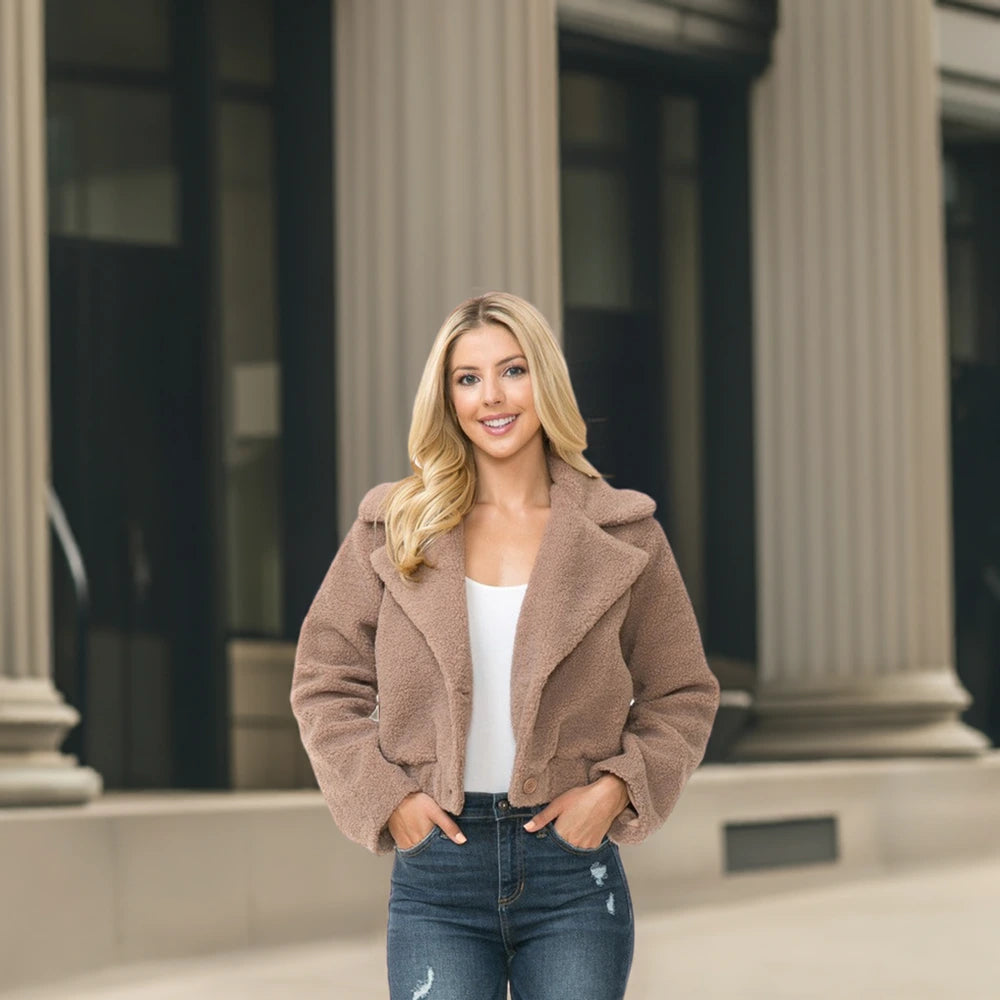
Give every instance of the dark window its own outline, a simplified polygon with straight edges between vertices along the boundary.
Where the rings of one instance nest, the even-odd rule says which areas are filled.
[[[754,594],[750,286],[747,177],[747,77],[636,49],[564,34],[561,47],[560,84],[561,197],[565,350],[581,409],[588,423],[589,457],[614,486],[637,488],[652,495],[697,610],[708,650],[731,672],[722,679],[731,686],[749,686],[756,645]]]
[[[190,4],[179,0],[142,0],[124,5],[107,0],[82,5],[72,0],[49,0],[46,6],[52,476],[90,575],[92,609],[83,676],[73,655],[75,615],[59,559],[53,573],[56,683],[81,710],[83,721],[67,746],[100,771],[108,788],[222,784],[226,774],[224,673],[216,637],[211,480],[212,330],[208,308],[211,279],[204,252],[211,243],[205,163],[204,106],[189,102],[205,67],[195,43],[205,32]]]
[[[225,787],[230,780],[229,642],[238,637],[292,639],[336,547],[334,422],[331,61],[332,5],[326,0],[277,5],[271,0],[92,0],[49,0],[46,7],[53,480],[91,576],[93,611],[84,668],[76,666],[74,603],[61,557],[54,559],[55,681],[83,714],[66,747],[100,770],[108,787]]]
[[[947,251],[948,316],[951,362],[954,583],[957,672],[973,699],[964,720],[987,734],[995,745],[1000,743],[1000,457],[1000,240],[1000,136],[945,122],[944,184]]]

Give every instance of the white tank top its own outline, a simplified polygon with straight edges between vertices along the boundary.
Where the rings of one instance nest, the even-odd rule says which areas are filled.
[[[464,789],[468,792],[506,792],[510,784],[515,754],[515,743],[511,720],[510,695],[511,666],[516,629],[527,584],[501,587],[490,586],[465,578],[473,677],[472,714],[466,750]]]

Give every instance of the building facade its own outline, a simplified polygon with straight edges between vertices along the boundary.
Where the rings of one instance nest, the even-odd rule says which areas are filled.
[[[0,804],[85,802],[106,788],[298,787],[311,780],[286,703],[292,648],[299,623],[360,497],[372,483],[405,475],[408,414],[428,343],[451,306],[473,292],[504,287],[537,302],[561,335],[591,438],[591,458],[614,482],[652,493],[691,592],[711,660],[736,706],[751,691],[754,724],[726,754],[745,760],[980,754],[1000,739],[1000,244],[1000,4],[987,2],[781,0],[482,0],[314,2],[0,0],[0,294],[3,496],[0,508]]]

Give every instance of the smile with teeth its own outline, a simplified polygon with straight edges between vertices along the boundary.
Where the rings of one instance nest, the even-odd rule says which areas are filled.
[[[494,432],[503,431],[513,423],[516,419],[516,415],[508,415],[500,417],[490,418],[479,422],[489,430]]]

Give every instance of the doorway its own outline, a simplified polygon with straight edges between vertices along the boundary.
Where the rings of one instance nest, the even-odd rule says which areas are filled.
[[[102,773],[107,788],[230,787],[271,756],[277,736],[287,750],[299,745],[281,676],[260,696],[259,656],[237,657],[234,649],[289,647],[336,546],[334,303],[333,299],[332,2],[278,4],[271,0],[47,0],[46,11],[53,480],[90,575],[92,611],[85,667],[77,666],[76,601],[58,548],[53,561],[55,680],[83,718],[65,745]]]
[[[612,485],[650,493],[688,588],[710,657],[727,687],[752,687],[756,640],[748,162],[748,77],[654,52],[566,33],[560,40],[560,159],[565,353],[581,410],[588,425],[588,457]]]
[[[978,129],[945,121],[944,173],[949,329],[951,364],[954,590],[957,673],[973,700],[963,720],[986,734],[995,746],[1000,744],[1000,294],[1000,138]]]
[[[209,575],[208,555],[202,542],[204,515],[204,457],[200,447],[202,391],[201,334],[194,311],[195,293],[193,271],[179,248],[137,246],[55,237],[50,240],[52,435],[53,481],[79,542],[90,579],[91,611],[81,756],[101,773],[107,787],[171,787],[175,782],[174,763],[189,727],[175,731],[176,705],[186,676],[205,668],[206,602],[199,583]],[[185,714],[193,720],[203,713],[184,690]],[[66,608],[57,607],[57,622],[71,621]],[[66,679],[66,691],[74,691],[73,679]]]
[[[62,653],[75,645],[76,610],[58,557],[53,562],[55,682],[80,711],[83,720],[66,745],[102,774],[106,788],[213,787],[223,782],[225,771],[220,668],[217,655],[211,444],[214,385],[210,310],[211,270],[203,265],[210,238],[205,104],[192,100],[204,75],[206,26],[201,5],[187,0],[139,0],[124,7],[112,0],[46,0],[51,429],[52,480],[80,549],[91,587],[85,665]]]

